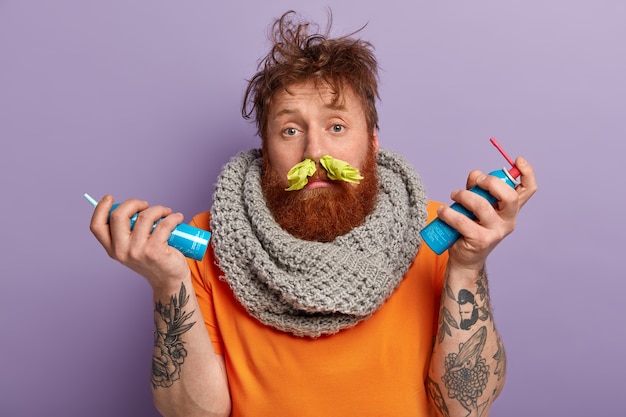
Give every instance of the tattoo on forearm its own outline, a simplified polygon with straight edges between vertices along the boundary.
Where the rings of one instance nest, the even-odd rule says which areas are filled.
[[[152,375],[151,380],[153,388],[170,386],[180,378],[181,367],[188,353],[180,337],[193,326],[195,322],[186,323],[194,313],[194,310],[188,313],[183,310],[189,299],[184,284],[181,284],[179,295],[173,294],[170,298],[169,304],[163,305],[159,300],[155,304],[155,331],[154,350],[152,362]]]
[[[478,405],[478,400],[482,395],[487,385],[490,373],[485,358],[481,356],[488,333],[484,325],[464,343],[459,344],[459,353],[450,353],[445,359],[445,373],[442,378],[442,380],[448,390],[448,397],[459,401],[462,406],[468,410],[470,416],[482,416],[489,402],[488,398],[482,403]]]
[[[496,361],[495,369],[493,373],[497,376],[498,381],[502,380],[506,375],[506,356],[503,343],[500,337],[497,337],[497,343],[498,349],[492,358]],[[497,386],[494,390],[495,395],[498,391]]]
[[[456,296],[449,285],[445,285],[443,297],[449,298],[455,301],[458,305],[458,322],[450,310],[444,306],[441,310],[439,321],[438,340],[440,344],[444,340],[446,335],[451,336],[451,328],[465,330],[471,330],[473,326],[478,320],[482,321],[486,321],[492,318],[490,300],[488,291],[486,274],[483,267],[479,273],[476,283],[477,285],[476,295],[466,289],[461,289]],[[477,299],[482,303],[478,305]]]
[[[459,327],[450,311],[444,307],[441,312],[439,319],[439,324],[438,339],[439,343],[443,342],[446,335],[451,336],[451,332],[450,328],[460,329]]]
[[[470,338],[458,345],[458,352],[448,353],[444,360],[444,373],[441,380],[445,386],[441,388],[435,381],[429,378],[427,382],[428,393],[440,414],[445,417],[450,415],[441,389],[446,389],[448,398],[459,402],[468,412],[467,416],[476,417],[486,416],[491,399],[497,396],[503,384],[496,384],[492,391],[485,392],[492,373],[500,381],[504,379],[506,374],[506,357],[502,341],[496,332],[497,350],[489,360],[489,364],[483,355],[486,344],[489,328],[495,331],[486,273],[484,268],[479,271],[476,281],[475,293],[467,289],[460,289],[456,294],[450,285],[446,284],[442,296],[442,304],[437,337],[440,344],[448,337],[463,337],[467,330],[473,332]],[[458,311],[450,306],[458,305]]]
[[[490,295],[489,296],[487,277],[484,267],[480,270],[477,285],[477,295],[482,303],[480,310],[481,315],[480,319],[484,321],[491,318],[492,311]]]
[[[439,412],[443,417],[449,417],[449,411],[445,402],[443,395],[439,386],[434,380],[429,377],[428,376],[426,385],[428,393],[433,403]]]

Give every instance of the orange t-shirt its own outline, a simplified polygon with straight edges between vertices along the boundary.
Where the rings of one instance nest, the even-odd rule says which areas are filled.
[[[375,416],[414,417],[431,415],[424,383],[426,377],[437,325],[439,306],[448,254],[437,256],[423,243],[414,262],[403,280],[389,299],[369,318],[350,328],[333,335],[316,338],[299,337],[265,326],[247,313],[245,309],[234,297],[229,285],[218,277],[224,273],[215,265],[214,253],[210,249],[201,262],[190,260],[195,290],[204,320],[217,354],[224,355],[232,401],[232,416],[312,417],[345,416]],[[209,230],[209,212],[198,214],[191,222],[194,226]],[[432,203],[428,205],[429,219],[435,216],[436,205]]]

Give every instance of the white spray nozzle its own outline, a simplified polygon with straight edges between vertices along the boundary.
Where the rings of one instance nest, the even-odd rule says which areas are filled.
[[[83,195],[85,199],[95,207],[98,205],[98,202],[87,193],[86,193]]]

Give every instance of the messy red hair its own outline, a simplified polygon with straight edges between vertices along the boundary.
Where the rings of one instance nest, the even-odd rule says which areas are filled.
[[[338,38],[330,38],[329,34],[332,24],[332,17],[330,13],[326,33],[309,33],[312,27],[310,23],[296,20],[295,11],[288,11],[273,23],[270,35],[273,46],[269,53],[259,63],[258,71],[249,82],[244,97],[242,108],[242,114],[245,119],[251,119],[253,115],[257,126],[257,132],[262,138],[266,138],[269,107],[275,94],[280,91],[288,91],[288,87],[296,83],[306,81],[321,82],[329,86],[335,94],[335,100],[340,100],[344,89],[349,86],[361,102],[365,111],[369,132],[378,128],[378,116],[375,104],[378,94],[378,64],[373,52],[373,46],[368,42],[351,37],[357,32]]]

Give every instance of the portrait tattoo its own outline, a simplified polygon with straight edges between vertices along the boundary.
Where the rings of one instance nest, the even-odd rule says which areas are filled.
[[[481,417],[484,414],[488,404],[488,400],[485,400],[482,404],[478,404],[478,400],[482,395],[487,385],[489,377],[489,366],[481,355],[486,341],[487,331],[484,325],[464,343],[459,344],[459,353],[450,353],[445,360],[445,373],[442,379],[448,391],[449,398],[456,399],[469,413],[468,415]]]
[[[471,292],[465,289],[461,289],[458,294],[458,298],[457,301],[459,306],[460,324],[460,328],[464,330],[468,330],[475,324],[478,319],[478,307],[475,301],[475,297]]]
[[[179,295],[173,294],[170,298],[169,304],[163,305],[159,300],[155,304],[155,321],[154,350],[152,362],[152,373],[151,380],[153,388],[170,386],[180,378],[181,367],[185,360],[187,353],[181,336],[193,326],[196,322],[187,322],[193,314],[194,310],[188,313],[183,310],[189,299],[184,284],[181,284]]]
[[[479,320],[486,321],[492,318],[490,300],[487,285],[487,279],[485,269],[480,270],[478,278],[476,282],[477,288],[475,296],[471,291],[465,289],[461,289],[456,296],[449,285],[444,286],[444,296],[454,300],[458,305],[458,322],[452,312],[447,308],[443,306],[439,320],[438,340],[440,344],[444,340],[446,335],[451,336],[451,329],[471,330],[473,325]],[[480,301],[481,305],[477,302],[477,298]]]

